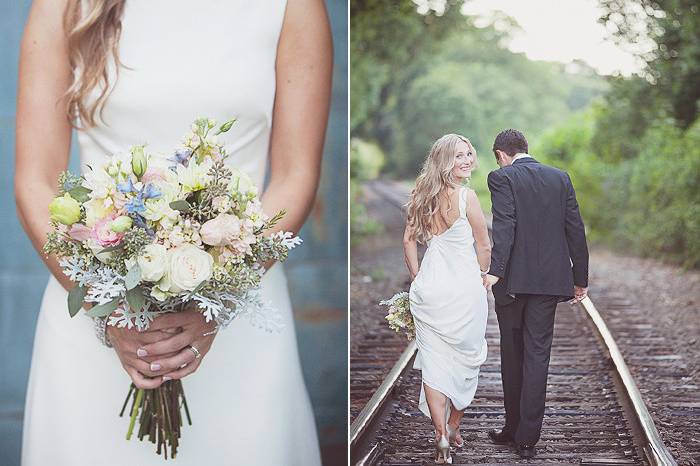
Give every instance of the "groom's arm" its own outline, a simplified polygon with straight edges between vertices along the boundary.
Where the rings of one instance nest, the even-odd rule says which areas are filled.
[[[492,226],[493,247],[491,254],[491,262],[489,274],[500,278],[504,277],[506,267],[508,263],[514,240],[514,236],[516,221],[516,216],[513,192],[507,178],[497,170],[489,173],[487,181],[491,194],[493,219]]]
[[[566,174],[567,194],[565,226],[565,230],[570,256],[573,265],[574,285],[585,288],[588,286],[588,276],[589,256],[585,233],[585,228],[580,213],[573,185],[568,174]]]

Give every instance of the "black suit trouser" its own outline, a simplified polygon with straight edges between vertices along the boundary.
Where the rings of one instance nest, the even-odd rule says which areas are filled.
[[[496,310],[500,331],[501,370],[506,416],[505,432],[509,433],[518,444],[535,445],[539,439],[544,415],[547,379],[553,333],[555,310],[560,297],[545,295],[518,295],[516,300],[509,304],[500,306],[496,304]]]

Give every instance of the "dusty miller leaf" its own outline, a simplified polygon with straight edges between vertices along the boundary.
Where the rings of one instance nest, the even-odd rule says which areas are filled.
[[[116,298],[111,301],[104,304],[95,306],[86,313],[91,317],[103,317],[107,316],[113,312],[117,308],[120,300]]]
[[[125,278],[125,286],[128,291],[136,287],[139,283],[141,276],[141,271],[140,267],[137,262],[128,272]]]
[[[68,308],[70,316],[74,317],[83,305],[84,299],[88,291],[87,287],[81,286],[76,286],[69,291],[68,296]]]

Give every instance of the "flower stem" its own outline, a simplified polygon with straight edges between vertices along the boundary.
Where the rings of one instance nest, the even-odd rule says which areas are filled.
[[[126,439],[130,440],[133,430],[135,423],[136,417],[141,404],[144,393],[144,389],[138,389],[136,395],[134,406],[132,410],[129,427],[127,432]]]

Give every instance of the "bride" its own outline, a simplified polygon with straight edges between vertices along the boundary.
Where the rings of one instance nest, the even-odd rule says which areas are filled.
[[[459,135],[447,134],[435,142],[428,155],[410,198],[404,240],[405,259],[412,282],[409,293],[410,305],[416,328],[416,341],[418,349],[414,367],[422,370],[422,384],[419,405],[420,410],[433,420],[438,463],[453,463],[449,446],[462,447],[464,442],[459,432],[459,425],[465,409],[473,400],[477,386],[479,367],[486,360],[487,349],[485,334],[488,310],[484,280],[490,261],[490,244],[485,219],[474,191],[459,184],[469,178],[477,163],[477,155],[469,140]],[[417,242],[428,244],[419,269]]]
[[[56,194],[57,175],[67,168],[71,144],[77,142],[82,167],[136,144],[147,143],[149,151],[168,155],[195,117],[210,117],[222,122],[237,116],[237,124],[227,133],[229,160],[262,187],[269,161],[269,183],[262,196],[263,209],[269,214],[284,209],[287,216],[274,228],[298,232],[309,213],[317,188],[330,96],[332,49],[328,20],[323,0],[218,1],[156,0],[34,0],[22,39],[17,105],[15,190],[19,217],[36,250],[41,251],[49,228],[48,204]],[[37,324],[24,419],[22,461],[24,465],[122,464],[149,465],[163,462],[149,443],[124,440],[128,419],[116,417],[131,381],[139,388],[156,388],[169,379],[186,378],[185,389],[194,424],[184,427],[177,464],[319,465],[320,458],[313,416],[301,373],[285,276],[281,265],[271,265],[262,281],[262,297],[280,312],[285,325],[280,333],[267,334],[244,320],[236,320],[226,329],[215,334],[199,313],[192,310],[157,318],[148,332],[107,327],[106,347],[94,336],[93,322],[82,313],[71,320],[67,312],[66,291],[74,285],[63,275],[55,259],[41,254],[52,274],[46,288]],[[72,127],[77,127],[77,141],[71,141]]]

